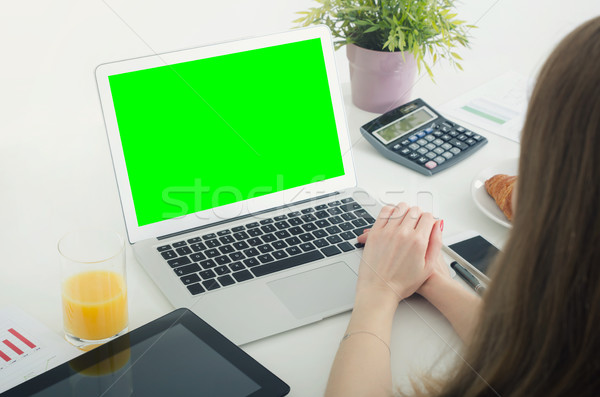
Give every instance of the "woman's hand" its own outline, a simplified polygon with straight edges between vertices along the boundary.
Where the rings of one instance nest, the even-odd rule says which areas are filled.
[[[434,262],[433,269],[431,274],[419,288],[416,292],[428,300],[429,294],[431,289],[435,288],[435,284],[442,279],[451,279],[450,271],[448,266],[444,260],[440,252],[438,256]]]
[[[395,300],[396,303],[417,291],[433,272],[440,257],[442,221],[435,221],[431,213],[424,213],[417,207],[410,208],[405,203],[401,203],[396,206],[387,206],[383,208],[372,228],[368,233],[368,244],[366,235],[359,236],[358,242],[366,243],[359,271],[357,287],[357,297],[376,294],[385,299]]]

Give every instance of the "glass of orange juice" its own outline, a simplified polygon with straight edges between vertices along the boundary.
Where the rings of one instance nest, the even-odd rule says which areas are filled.
[[[125,266],[125,246],[123,238],[118,233],[101,230],[81,230],[69,233],[59,240],[58,249],[61,261],[61,283],[63,318],[65,337],[72,344],[82,349],[87,350],[128,332],[128,311]]]

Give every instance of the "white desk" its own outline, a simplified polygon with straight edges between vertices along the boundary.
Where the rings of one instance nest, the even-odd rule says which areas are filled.
[[[295,12],[317,5],[308,0],[281,1],[273,0],[214,2],[187,0],[160,2],[113,0],[90,2],[59,0],[50,3],[37,0],[30,2],[5,2],[0,5],[0,34],[4,56],[0,66],[0,273],[0,304],[12,303],[34,316],[57,333],[62,333],[56,241],[67,231],[90,224],[125,232],[93,74],[94,67],[103,62],[151,54],[147,44],[159,52],[289,29]],[[473,32],[472,50],[461,50],[465,72],[457,72],[447,66],[435,66],[436,86],[426,77],[416,83],[413,94],[437,106],[512,68],[528,77],[542,63],[553,44],[570,29],[591,16],[600,14],[598,0],[579,0],[566,5],[560,0],[485,0],[465,0],[459,14],[481,27]],[[488,133],[489,144],[464,162],[434,177],[425,177],[382,158],[359,134],[358,127],[377,115],[362,112],[351,105],[347,83],[344,88],[359,184],[384,201],[414,200],[415,192],[426,190],[433,192],[438,215],[445,220],[445,234],[473,228],[501,246],[508,231],[485,217],[470,199],[469,182],[478,171],[498,160],[518,156],[518,144]],[[245,350],[292,386],[291,396],[321,396],[337,346],[348,320],[349,313],[244,346]],[[459,346],[458,339],[444,318],[423,300],[414,297],[398,308],[392,341],[394,373],[399,380],[405,378],[408,370],[424,370],[444,352],[446,359],[452,359],[451,347]],[[136,328],[173,309],[129,253],[127,257],[131,328]],[[341,80],[349,80],[344,49],[337,55]],[[106,4],[119,14],[120,20]]]

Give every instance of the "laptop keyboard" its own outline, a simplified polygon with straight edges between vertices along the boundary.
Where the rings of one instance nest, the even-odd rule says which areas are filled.
[[[373,217],[350,197],[340,200],[250,223],[157,247],[162,256],[192,295],[196,295],[230,285],[263,276],[356,249],[349,241],[362,234],[365,228],[370,228],[375,221]]]

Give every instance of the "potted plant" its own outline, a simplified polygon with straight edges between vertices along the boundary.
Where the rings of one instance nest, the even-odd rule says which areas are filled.
[[[431,66],[441,59],[445,59],[462,71],[459,62],[461,58],[454,50],[459,46],[468,47],[468,29],[474,27],[456,18],[457,14],[453,12],[454,0],[315,0],[322,5],[299,12],[302,17],[294,21],[302,26],[314,24],[323,24],[329,27],[335,40],[336,50],[347,44],[347,56],[349,61],[353,103],[361,109],[378,113],[383,113],[403,104],[409,100],[417,69],[421,71],[423,66],[433,80]]]

